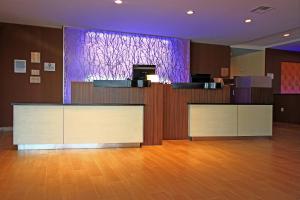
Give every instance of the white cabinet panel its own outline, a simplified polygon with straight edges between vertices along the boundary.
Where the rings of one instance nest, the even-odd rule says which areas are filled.
[[[238,108],[238,136],[272,136],[272,105],[239,105]]]
[[[13,136],[14,144],[63,144],[63,106],[45,105],[14,105],[14,121]]]
[[[237,105],[189,105],[189,137],[204,137],[225,136],[237,136]]]
[[[64,106],[64,144],[84,144],[107,143],[143,143],[143,106]]]

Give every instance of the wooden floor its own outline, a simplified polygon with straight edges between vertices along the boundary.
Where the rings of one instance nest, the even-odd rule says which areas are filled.
[[[12,148],[11,141],[11,134],[0,133],[0,199],[35,200],[49,199],[54,200],[66,199],[75,200],[79,199],[86,200],[94,199],[117,200],[123,199],[146,200],[164,200],[205,199],[214,200],[218,199],[243,200],[253,199],[272,200],[295,200],[300,199],[300,126],[296,125],[278,124],[274,126],[274,135],[273,139],[215,141],[165,141],[162,146],[147,146],[142,148],[116,149],[84,150],[17,151]]]

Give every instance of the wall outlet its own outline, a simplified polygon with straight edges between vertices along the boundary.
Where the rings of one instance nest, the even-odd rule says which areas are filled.
[[[285,109],[283,108],[285,107],[281,107],[280,110],[282,112],[284,112]]]

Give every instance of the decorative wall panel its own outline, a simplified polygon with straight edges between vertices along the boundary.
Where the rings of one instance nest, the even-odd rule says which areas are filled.
[[[281,93],[284,94],[299,94],[300,92],[300,63],[294,63],[286,62],[282,62],[281,65]]]
[[[189,48],[190,42],[186,40],[172,38],[134,34],[103,31],[73,28],[68,27],[64,29],[64,49],[65,53],[64,60],[64,103],[70,102],[71,81],[82,81],[89,82],[95,80],[124,80],[132,77],[132,64],[151,64],[156,65],[156,72],[159,76],[161,82],[189,82],[189,68],[190,56]]]

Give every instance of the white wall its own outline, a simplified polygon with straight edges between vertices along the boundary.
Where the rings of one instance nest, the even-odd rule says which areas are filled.
[[[264,76],[265,74],[265,52],[264,50],[262,51],[258,51],[245,54],[237,56],[231,57],[231,64],[230,68],[231,73],[231,77],[236,76]]]

